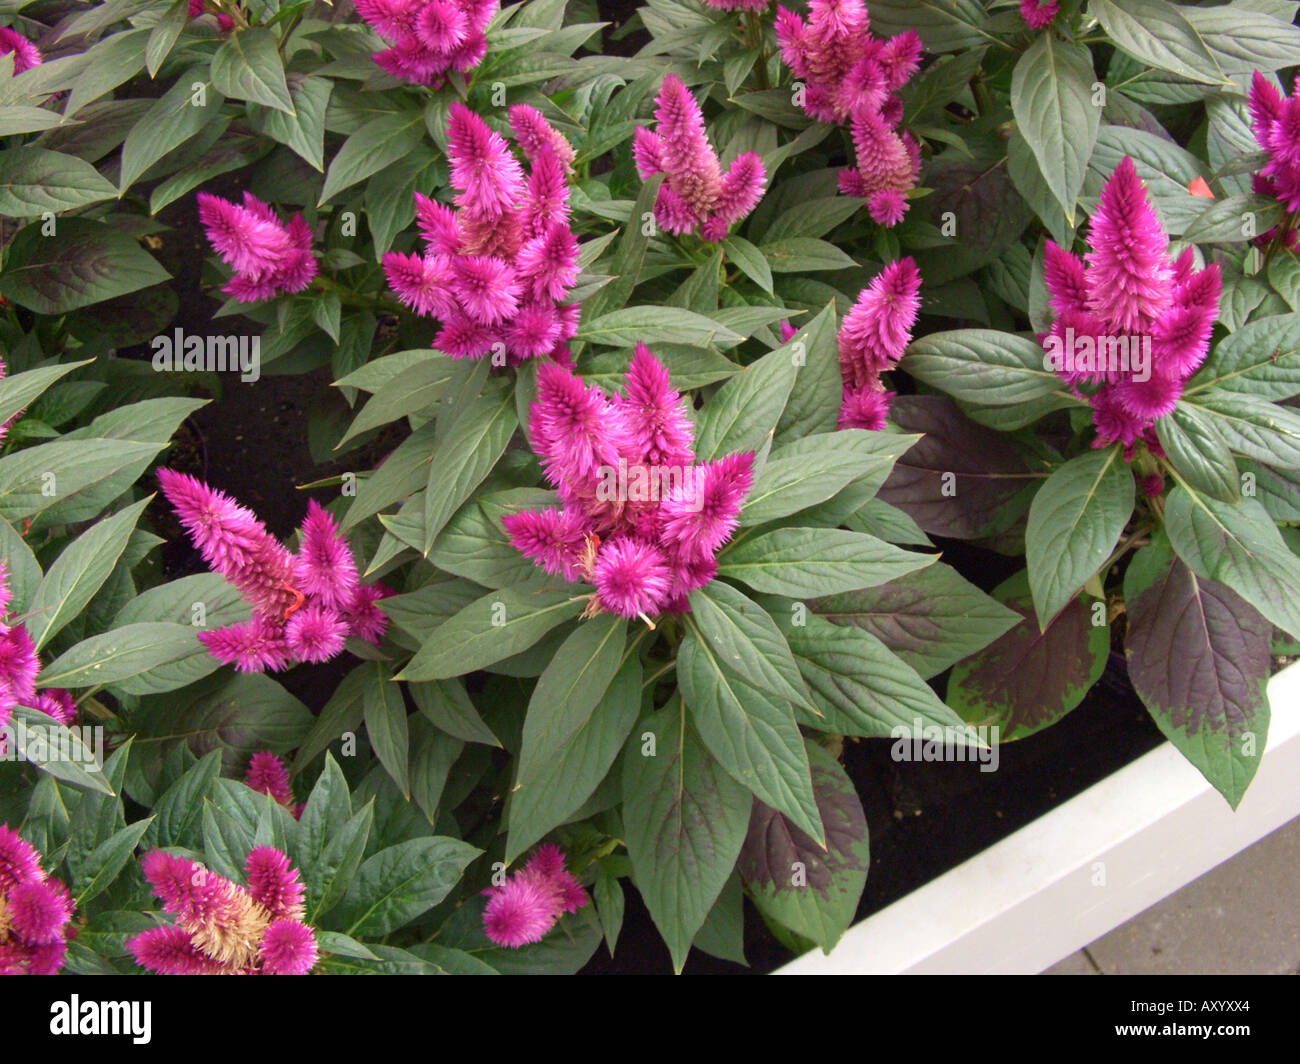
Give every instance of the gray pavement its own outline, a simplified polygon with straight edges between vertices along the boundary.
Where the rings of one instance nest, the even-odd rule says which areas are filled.
[[[1299,817],[1050,969],[1043,974],[1300,974],[1300,832]]]

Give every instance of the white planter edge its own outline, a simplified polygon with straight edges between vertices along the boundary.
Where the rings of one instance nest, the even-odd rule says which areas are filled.
[[[1273,676],[1268,687],[1271,715],[1268,743],[1257,774],[1236,813],[1170,743],[1165,743],[972,858],[849,929],[829,955],[815,950],[784,966],[774,974],[1020,974],[1041,972],[1154,904],[1300,814],[1300,665],[1298,661]]]

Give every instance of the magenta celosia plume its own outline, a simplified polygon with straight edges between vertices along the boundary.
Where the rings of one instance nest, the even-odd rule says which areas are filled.
[[[392,77],[436,88],[442,85],[449,71],[467,72],[480,63],[487,51],[486,31],[498,7],[497,0],[356,0],[355,6],[361,18],[392,46],[373,55],[372,59]]]
[[[1262,73],[1254,71],[1249,99],[1253,130],[1257,143],[1268,155],[1267,163],[1252,178],[1253,192],[1278,199],[1289,213],[1300,211],[1300,93],[1284,97]],[[1297,232],[1293,223],[1273,228],[1256,239],[1256,243],[1263,245],[1280,235],[1284,247],[1291,249],[1297,245]]]
[[[389,252],[382,257],[387,279],[401,301],[420,315],[436,316],[442,325],[433,345],[454,358],[480,358],[488,354],[510,366],[541,355],[567,361],[569,341],[577,331],[579,305],[563,303],[578,276],[578,246],[570,225],[567,173],[574,151],[537,110],[522,104],[509,109],[509,120],[517,142],[529,165],[527,174],[505,140],[472,111],[458,103],[451,106],[448,127],[448,154],[456,209],[415,193],[417,224],[426,247],[422,254]]]
[[[264,301],[279,293],[297,293],[306,289],[318,272],[318,263],[312,252],[312,231],[299,212],[285,225],[270,207],[246,191],[242,206],[207,193],[197,194],[199,216],[211,245],[235,273],[221,290],[239,301],[249,303]]]
[[[497,945],[515,949],[540,941],[562,915],[576,912],[588,903],[586,892],[568,869],[564,853],[554,844],[545,844],[537,849],[522,869],[512,874],[501,884],[482,891],[489,899],[484,911],[483,924],[487,937]]]
[[[1118,439],[1130,455],[1139,438],[1158,449],[1153,423],[1173,410],[1187,380],[1204,361],[1219,302],[1220,276],[1217,263],[1196,271],[1193,249],[1189,247],[1175,260],[1170,259],[1168,241],[1130,157],[1123,158],[1107,182],[1088,228],[1089,251],[1082,258],[1048,240],[1043,273],[1055,318],[1043,341],[1052,366],[1071,388],[1091,403],[1098,447]],[[1097,386],[1084,397],[1081,386]]]
[[[341,653],[348,634],[377,645],[386,627],[386,618],[374,605],[387,589],[360,584],[351,550],[330,514],[312,500],[300,532],[300,550],[292,555],[247,508],[190,476],[166,469],[158,470],[159,484],[207,565],[237,588],[253,611],[250,620],[198,633],[211,655],[245,673],[281,669],[298,661],[320,663]]]
[[[627,374],[625,394],[611,398],[558,363],[542,365],[530,418],[531,441],[548,480],[557,488],[562,509],[518,512],[502,519],[513,546],[550,574],[596,586],[587,612],[605,610],[628,618],[688,610],[687,595],[715,576],[714,554],[734,533],[743,501],[752,485],[752,453],[730,454],[708,463],[695,462],[692,427],[665,369],[644,345],[638,345]]]
[[[669,74],[662,84],[657,99],[655,132],[640,126],[636,129],[633,144],[634,160],[641,178],[664,174],[655,203],[655,220],[662,229],[675,235],[696,231],[707,241],[721,241],[731,226],[751,212],[763,194],[767,174],[760,157],[752,151],[739,154],[725,174],[708,140],[700,107],[680,79]]]
[[[873,220],[887,228],[897,224],[907,211],[907,193],[915,186],[920,170],[920,151],[913,137],[898,128],[904,110],[896,92],[917,71],[923,49],[919,36],[912,30],[884,40],[871,34],[868,9],[862,0],[810,0],[807,19],[780,7],[774,25],[782,57],[802,86],[800,97],[805,113],[821,121],[850,124],[855,149],[856,165],[841,172],[839,182],[842,193],[865,199]]]
[[[250,760],[244,779],[245,784],[254,790],[268,795],[280,805],[284,807],[297,819],[301,816],[303,806],[295,802],[288,769],[282,760],[269,751],[261,751],[254,754]]]
[[[40,52],[36,46],[9,27],[0,27],[0,56],[12,53],[14,57],[13,75],[16,75],[41,64],[43,60]]]
[[[8,825],[0,824],[0,975],[53,975],[62,967],[73,909],[71,896],[64,884],[46,874],[41,868],[39,853]]]
[[[1020,0],[1020,13],[1025,23],[1032,29],[1038,30],[1046,28],[1050,24],[1059,12],[1060,8],[1059,0]]]
[[[314,931],[302,922],[304,887],[286,855],[271,846],[254,847],[244,863],[245,885],[238,885],[194,862],[157,849],[141,859],[145,877],[174,923],[159,926],[130,938],[125,945],[139,965],[160,974],[235,974],[306,975],[318,959]]]
[[[842,402],[838,425],[842,429],[856,428],[877,431],[884,428],[892,393],[885,390],[880,376],[894,366],[904,353],[919,312],[921,276],[914,260],[908,257],[887,265],[861,293],[842,323],[837,337],[842,383]]]

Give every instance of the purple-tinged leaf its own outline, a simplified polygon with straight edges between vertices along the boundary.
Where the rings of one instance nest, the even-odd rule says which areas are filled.
[[[1266,689],[1270,671],[1271,624],[1226,585],[1198,577],[1173,552],[1163,532],[1133,558],[1126,573],[1124,586],[1128,621],[1125,643],[1131,681],[1162,732],[1235,809],[1256,772],[1265,747],[1270,714]]]

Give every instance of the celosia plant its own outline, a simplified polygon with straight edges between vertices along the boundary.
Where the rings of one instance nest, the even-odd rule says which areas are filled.
[[[42,56],[37,47],[10,27],[0,27],[0,56],[13,54],[13,74],[16,75],[41,64]]]
[[[356,0],[357,13],[382,37],[391,42],[392,46],[373,55],[373,61],[394,77],[420,85],[439,87],[450,71],[467,72],[479,64],[487,51],[486,30],[498,7],[496,0]]]
[[[838,340],[839,361],[843,390],[838,427],[880,430],[885,427],[892,392],[885,390],[880,374],[892,368],[902,356],[911,336],[920,306],[919,294],[921,279],[914,260],[905,258],[886,267],[860,295],[841,325]]]
[[[287,225],[282,225],[272,208],[245,191],[242,206],[205,193],[198,193],[197,200],[200,220],[213,247],[235,273],[222,289],[226,294],[242,302],[253,303],[269,299],[278,293],[296,293],[306,289],[318,272],[318,264],[312,252],[312,232],[300,214],[295,214]]]
[[[45,873],[40,864],[40,856],[33,846],[6,824],[0,824],[0,975],[53,975],[60,970],[64,962],[73,911],[72,899],[65,885]]]
[[[382,586],[361,584],[349,546],[330,514],[312,500],[299,532],[300,545],[295,555],[270,534],[252,512],[191,477],[166,469],[158,470],[159,484],[207,564],[237,588],[254,612],[250,620],[198,633],[211,656],[246,673],[282,669],[295,662],[325,662],[341,653],[350,634],[377,645],[388,621],[375,604],[385,594]]]
[[[238,885],[192,861],[155,850],[142,859],[144,875],[173,921],[130,938],[125,945],[139,965],[159,974],[182,975],[301,975],[309,973],[318,958],[317,944],[312,929],[302,922],[304,888],[287,856],[270,846],[254,847],[242,865],[247,885]]]
[[[548,844],[537,849],[522,868],[508,877],[499,885],[488,888],[483,893],[489,900],[484,910],[483,925],[487,937],[498,945],[513,949],[541,941],[562,915],[575,913],[588,904],[587,894],[568,870],[564,853],[556,845]]]
[[[665,78],[659,90],[655,112],[656,130],[637,126],[632,147],[638,172],[642,179],[664,174],[655,203],[654,219],[663,230],[676,235],[697,231],[704,239],[715,242],[723,239],[732,225],[750,213],[761,197],[767,176],[760,156],[752,151],[739,154],[724,174],[717,155],[709,144],[700,107],[680,79],[671,74]]]
[[[649,619],[660,611],[685,612],[690,592],[710,582],[716,573],[715,555],[735,529],[743,501],[752,486],[752,453],[734,453],[707,463],[695,463],[691,428],[666,370],[644,345],[638,345],[627,375],[625,394],[610,399],[559,364],[542,366],[530,422],[531,438],[548,480],[558,489],[562,510],[522,511],[503,520],[515,547],[549,573],[595,585],[586,615],[605,610],[624,617]]]
[[[569,196],[566,173],[573,151],[536,110],[521,104],[510,109],[510,124],[531,168],[527,176],[502,137],[491,130],[481,118],[459,104],[453,104],[447,131],[452,184],[460,191],[455,200],[458,211],[415,193],[417,221],[427,250],[421,255],[390,252],[382,259],[389,282],[403,303],[420,315],[436,315],[442,324],[434,345],[454,358],[479,358],[491,354],[498,363],[513,365],[532,357],[567,358],[568,342],[575,334],[580,306],[564,302],[578,275],[578,246],[569,225]]]

